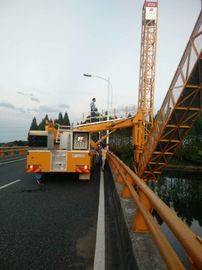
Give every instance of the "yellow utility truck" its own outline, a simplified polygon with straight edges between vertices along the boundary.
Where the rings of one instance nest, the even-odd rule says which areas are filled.
[[[74,130],[69,127],[65,126],[59,126],[57,130],[52,126],[48,124],[45,130],[41,131],[37,130],[30,130],[28,134],[28,143],[29,147],[27,157],[27,172],[34,172],[41,176],[46,173],[79,173],[79,179],[88,180],[90,179],[91,162],[90,141],[90,133],[85,131],[79,131]]]

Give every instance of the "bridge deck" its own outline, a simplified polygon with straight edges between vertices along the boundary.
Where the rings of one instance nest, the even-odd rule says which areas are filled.
[[[14,269],[18,270],[29,269],[93,269],[95,250],[99,196],[100,172],[99,167],[93,171],[91,181],[78,181],[77,177],[73,174],[57,174],[47,176],[43,185],[37,185],[33,174],[27,174],[25,171],[25,160],[19,159],[18,161],[13,159],[0,159],[0,209],[1,219],[0,226],[1,230],[0,239],[0,269]],[[106,269],[125,269],[123,263],[122,251],[113,210],[110,199],[110,191],[108,188],[108,181],[105,181],[105,235],[102,236],[107,239],[105,246],[105,259]]]

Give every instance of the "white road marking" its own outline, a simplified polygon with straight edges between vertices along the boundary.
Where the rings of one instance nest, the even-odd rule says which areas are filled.
[[[17,180],[16,180],[12,182],[2,186],[0,186],[0,190],[5,188],[16,183],[22,181],[19,179]]]
[[[100,178],[100,187],[99,200],[98,215],[97,226],[96,245],[95,249],[94,266],[94,270],[104,270],[105,268],[105,210],[104,191],[104,181],[103,172],[101,169]]]
[[[5,162],[1,162],[0,165],[8,164],[11,163],[21,161],[27,159],[25,158],[21,158],[23,159],[18,159],[10,161]]]

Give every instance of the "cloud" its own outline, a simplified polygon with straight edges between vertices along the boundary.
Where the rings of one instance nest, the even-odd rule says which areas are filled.
[[[25,114],[40,113],[46,114],[51,113],[57,113],[57,114],[62,111],[63,108],[68,109],[69,107],[70,106],[66,104],[62,104],[58,106],[50,106],[42,105],[38,107],[29,108],[25,108],[17,107],[10,103],[6,102],[0,102],[0,108],[4,108],[9,109],[13,111],[18,112]]]
[[[67,104],[60,104],[58,107],[60,108],[69,109],[71,107]]]
[[[25,96],[29,96],[30,95],[23,93],[25,92],[17,91],[18,94]]]
[[[0,102],[0,107],[10,109],[14,111],[17,111],[22,113],[26,113],[26,110],[22,109],[24,108],[15,107],[13,104],[5,102]]]
[[[34,97],[30,97],[31,100],[35,102],[40,103],[40,100],[38,98]]]
[[[21,108],[17,108],[15,109],[22,113],[27,113],[27,111],[25,109]]]
[[[57,108],[52,107],[44,105],[42,105],[38,107],[38,111],[44,113],[59,113],[59,109]]]
[[[37,110],[36,108],[34,109],[41,113],[57,113],[61,112],[61,110],[65,108],[65,109],[69,109],[70,106],[66,104],[63,104],[59,105],[55,107],[43,105],[39,106]]]
[[[33,101],[39,103],[40,103],[40,100],[33,95],[35,94],[31,93],[27,94],[27,93],[21,91],[17,91],[16,93],[25,97],[29,97],[31,101]]]
[[[2,102],[0,102],[0,107],[8,108],[14,110],[16,110],[16,107],[10,103]]]

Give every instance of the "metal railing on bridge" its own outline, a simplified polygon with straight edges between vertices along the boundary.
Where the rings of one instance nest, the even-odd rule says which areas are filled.
[[[179,241],[187,253],[191,269],[202,269],[202,238],[194,234],[187,226],[148,186],[145,182],[141,179],[127,166],[116,156],[109,151],[107,156],[109,164],[117,182],[122,184],[122,189],[121,196],[124,198],[132,198],[138,207],[138,209],[134,217],[133,224],[131,229],[135,232],[151,232],[152,235],[169,269],[185,269],[183,265],[152,215],[152,211],[154,208],[162,219]]]
[[[136,106],[132,105],[127,105],[129,106],[115,108],[109,111],[109,116],[108,116],[106,111],[102,110],[100,111],[102,112],[95,112],[94,115],[91,115],[91,112],[84,112],[82,115],[82,122],[85,123],[98,122],[103,121],[107,121],[107,117],[109,117],[109,119],[116,119],[127,118],[133,116],[137,113],[137,109]]]
[[[22,155],[27,153],[28,147],[26,146],[14,146],[10,147],[0,147],[0,158],[2,157],[9,156],[18,155]]]

